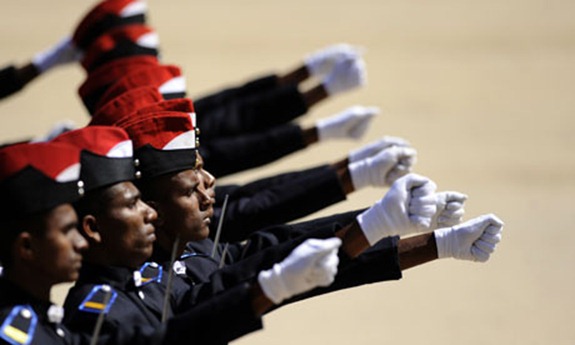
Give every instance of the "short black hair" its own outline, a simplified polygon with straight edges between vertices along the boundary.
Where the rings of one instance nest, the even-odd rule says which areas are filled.
[[[104,209],[104,207],[112,197],[110,192],[113,185],[109,185],[89,191],[79,200],[73,204],[75,210],[77,214],[79,222],[81,223],[83,218],[88,215],[97,215],[101,213]]]
[[[12,251],[13,244],[20,233],[25,232],[36,234],[42,234],[46,229],[46,217],[52,210],[48,210],[21,218],[9,220],[0,220],[0,262],[5,268],[11,266],[13,262]]]

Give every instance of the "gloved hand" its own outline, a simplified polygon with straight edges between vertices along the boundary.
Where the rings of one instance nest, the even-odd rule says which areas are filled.
[[[467,199],[467,195],[458,192],[450,191],[445,192],[440,192],[436,194],[437,208],[437,213],[433,216],[430,229],[435,229],[457,225],[461,222],[465,211],[464,208],[464,204]]]
[[[379,114],[379,108],[375,107],[353,106],[329,118],[321,119],[316,122],[316,126],[318,133],[319,141],[324,141],[329,139],[344,138],[348,138],[359,139],[364,135],[371,121],[375,115]]]
[[[333,45],[327,47],[310,54],[304,58],[304,63],[310,74],[316,77],[320,77],[329,73],[333,68],[337,61],[345,59],[355,59],[361,56],[364,50],[360,47],[354,46],[347,44],[342,43]]]
[[[310,290],[319,286],[328,286],[334,281],[339,261],[337,254],[338,249],[341,245],[341,241],[338,237],[324,240],[314,239],[308,239],[293,250],[290,255],[281,262],[274,265],[271,269],[260,272],[258,276],[258,281],[265,295],[275,304],[279,304],[284,300],[293,296]]]
[[[44,51],[38,53],[33,57],[32,62],[41,74],[42,73],[56,66],[79,61],[82,55],[82,53],[74,45],[70,37],[65,37],[55,45]]]
[[[398,235],[403,236],[423,232],[429,229],[432,217],[436,211],[435,183],[426,177],[414,174],[409,174],[394,182],[390,189],[382,199],[377,202],[371,207],[356,217],[357,220],[368,242],[373,245],[385,237]]]
[[[357,149],[351,151],[348,155],[348,159],[350,163],[356,162],[375,155],[381,151],[388,148],[393,146],[406,147],[411,147],[410,143],[404,139],[397,137],[388,136],[384,136],[379,140],[372,142]]]
[[[323,84],[328,95],[333,95],[345,92],[355,88],[367,84],[367,74],[364,59],[358,58],[356,59],[345,59],[337,61],[332,70],[324,79]]]
[[[456,226],[439,229],[434,231],[439,258],[448,258],[450,257],[463,260],[486,262],[494,251],[496,245],[500,242],[502,229],[504,224],[499,218],[492,214],[478,217]]]
[[[391,185],[394,181],[410,172],[412,166],[415,162],[417,153],[415,149],[406,147],[390,147],[380,152],[376,155],[348,165],[349,170],[355,191],[368,186],[379,187],[383,187]]]

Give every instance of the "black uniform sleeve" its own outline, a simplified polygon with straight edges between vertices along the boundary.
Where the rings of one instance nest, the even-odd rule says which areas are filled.
[[[251,306],[251,292],[249,284],[240,284],[212,298],[206,300],[194,306],[194,308],[181,313],[169,319],[166,324],[156,327],[141,324],[125,323],[100,334],[98,345],[120,345],[124,344],[137,345],[173,345],[204,344],[208,345],[217,344],[225,344],[246,334],[262,329],[263,325],[260,317],[256,316]],[[71,344],[89,344],[91,334],[85,333],[74,333]]]
[[[252,80],[238,87],[230,87],[214,93],[194,98],[194,106],[197,111],[208,111],[215,107],[218,107],[226,103],[241,99],[243,97],[248,97],[262,92],[266,92],[272,90],[278,86],[278,77],[274,74],[270,74]]]
[[[222,344],[238,338],[244,335],[262,328],[261,317],[256,317],[251,304],[251,290],[249,284],[245,283],[229,289],[213,298],[207,299],[190,310],[179,314],[169,320],[163,344]]]
[[[397,280],[402,278],[402,274],[399,262],[397,247],[399,237],[390,237],[382,240],[353,260],[343,254],[339,253],[340,262],[335,280],[330,286],[318,288],[297,296],[283,303],[282,305],[288,304],[305,299],[332,292],[368,284],[392,280]]]
[[[259,133],[254,133],[236,137],[215,139],[201,144],[200,151],[203,157],[206,170],[210,171],[214,176],[219,177],[235,173],[270,163],[281,158],[306,147],[303,138],[303,134],[300,127],[292,124],[287,124]]]
[[[0,70],[0,99],[7,97],[21,90],[24,86],[18,77],[16,67],[12,65]]]
[[[288,173],[269,178],[259,180],[231,190],[224,221],[226,231],[222,233],[221,238],[224,242],[235,241],[241,241],[247,238],[252,231],[276,224],[286,223],[305,216],[346,199],[346,197],[335,170],[327,165],[298,172]],[[215,206],[214,211],[214,219],[213,226],[217,225],[223,208]],[[216,233],[214,229],[210,233]]]
[[[206,140],[227,136],[233,136],[262,131],[287,123],[307,112],[308,108],[303,96],[296,85],[286,85],[267,92],[263,92],[220,104],[219,106],[206,109],[196,107],[196,111],[199,115],[198,124],[202,131],[202,138]]]
[[[280,243],[276,243],[280,238],[271,239],[267,238],[265,244],[255,241],[248,244],[245,251],[240,252],[236,255],[231,255],[234,257],[235,263],[227,265],[220,269],[215,268],[198,283],[193,284],[189,290],[183,293],[184,297],[178,296],[179,304],[185,306],[187,302],[192,305],[200,301],[209,299],[221,292],[244,282],[254,282],[261,271],[269,268],[289,255],[293,249],[306,239],[311,238],[329,238],[334,236],[332,229],[324,228],[308,232],[303,236],[295,236]],[[187,269],[187,274],[196,274],[198,266],[206,265],[210,266],[210,262],[206,263],[201,257],[189,257],[184,260]],[[198,276],[193,276],[192,279],[197,281]],[[289,224],[282,227],[290,228]],[[279,234],[280,230],[275,232]]]

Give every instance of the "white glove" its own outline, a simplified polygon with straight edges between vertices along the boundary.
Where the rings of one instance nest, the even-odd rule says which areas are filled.
[[[388,136],[384,136],[379,140],[365,145],[357,149],[351,151],[348,155],[348,159],[350,163],[356,162],[375,155],[381,151],[390,147],[394,146],[407,147],[411,147],[410,143],[404,139],[397,137]]]
[[[355,191],[368,186],[379,187],[383,187],[391,185],[394,181],[410,172],[412,166],[415,162],[417,152],[415,149],[406,147],[390,147],[373,156],[360,161],[349,164],[348,167]]]
[[[33,57],[32,62],[36,67],[40,73],[42,73],[56,66],[79,61],[82,55],[82,54],[74,45],[70,37],[65,37],[55,45],[44,51],[38,53]]]
[[[329,95],[333,95],[348,91],[357,87],[365,85],[367,81],[367,77],[366,66],[364,60],[360,58],[355,59],[344,59],[337,62],[331,72],[324,79],[323,84],[328,94]]]
[[[398,235],[402,236],[409,235],[426,231],[430,227],[432,217],[436,211],[435,183],[426,177],[414,174],[409,174],[394,182],[390,189],[383,198],[367,210],[357,216],[357,220],[368,242],[372,245],[385,237]]]
[[[434,231],[439,258],[446,258],[450,257],[463,260],[486,262],[494,251],[496,245],[500,242],[502,229],[504,224],[499,218],[491,214],[478,217],[456,226],[448,228],[439,229]]]
[[[432,217],[431,229],[435,229],[457,225],[461,222],[465,211],[464,208],[464,204],[468,197],[464,194],[457,192],[450,191],[446,192],[441,192],[436,194],[437,208],[437,213]]]
[[[363,49],[360,47],[342,43],[326,47],[311,54],[310,54],[304,58],[304,63],[310,74],[316,77],[320,77],[329,73],[333,68],[337,61],[345,59],[355,59],[359,57],[363,54]]]
[[[353,106],[329,118],[321,119],[316,122],[316,126],[318,133],[319,140],[324,141],[329,139],[342,138],[347,138],[360,139],[365,133],[371,121],[375,115],[379,114],[379,108],[375,107]]]
[[[281,262],[274,265],[271,269],[260,272],[258,276],[258,281],[265,295],[275,304],[279,304],[284,300],[293,296],[310,290],[319,286],[328,286],[334,281],[339,261],[337,254],[338,249],[341,245],[341,240],[338,238],[331,238],[326,240],[312,239],[308,239],[293,250],[290,255]]]

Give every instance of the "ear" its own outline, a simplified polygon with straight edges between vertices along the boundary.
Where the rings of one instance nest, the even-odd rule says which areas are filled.
[[[157,219],[153,222],[154,226],[159,227],[160,227],[164,224],[164,220],[163,213],[161,210],[160,203],[157,202],[152,200],[146,200],[145,203],[147,204],[155,210],[157,214]]]
[[[101,243],[101,235],[99,231],[98,232],[97,218],[91,215],[85,215],[81,222],[81,229],[83,233],[89,240],[97,243]]]
[[[14,251],[16,256],[21,259],[28,261],[34,259],[34,252],[32,243],[33,241],[32,234],[28,232],[21,232],[16,238],[14,242]]]

